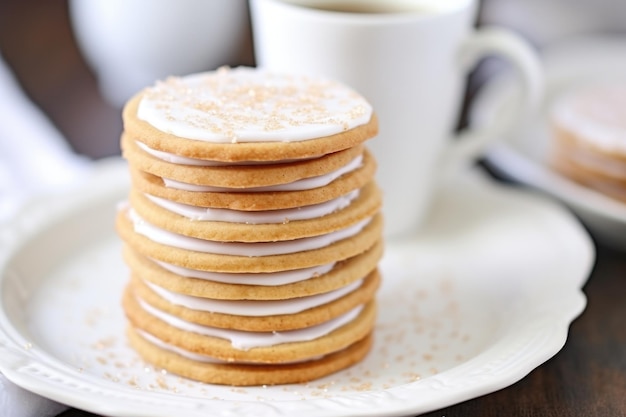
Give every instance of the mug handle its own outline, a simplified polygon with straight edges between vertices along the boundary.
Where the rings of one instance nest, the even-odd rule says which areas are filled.
[[[480,157],[488,145],[504,134],[512,131],[533,111],[537,109],[543,97],[544,89],[544,79],[542,65],[538,56],[531,45],[521,37],[506,29],[495,27],[485,27],[475,31],[462,45],[459,52],[460,67],[466,72],[477,65],[480,60],[490,55],[501,56],[511,63],[518,73],[523,93],[520,100],[516,104],[516,108],[503,114],[499,114],[483,126],[479,128],[469,128],[453,136],[451,142],[444,153],[443,159],[444,178],[448,178],[455,173],[466,164]]]

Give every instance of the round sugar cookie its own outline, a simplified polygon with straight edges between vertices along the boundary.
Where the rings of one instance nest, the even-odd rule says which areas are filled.
[[[117,213],[116,228],[120,237],[130,246],[146,257],[187,268],[207,271],[222,272],[272,272],[297,269],[327,264],[349,258],[364,252],[375,244],[380,238],[382,234],[382,216],[378,214],[356,235],[336,242],[330,245],[317,249],[287,254],[255,257],[225,255],[192,251],[173,247],[158,243],[135,232],[132,224],[124,210]]]
[[[569,164],[574,168],[580,170],[582,175],[589,175],[601,181],[618,182],[622,182],[626,185],[626,159],[622,160],[613,156],[588,147],[582,146],[575,142],[561,139],[557,139],[554,144],[552,152],[552,160],[555,161],[557,166],[559,161],[564,161]]]
[[[304,179],[328,174],[343,167],[363,153],[363,146],[359,145],[316,158],[279,163],[239,165],[198,166],[171,163],[155,157],[140,149],[136,142],[123,135],[121,143],[122,155],[138,170],[152,174],[159,177],[166,178],[190,184],[208,186],[234,188],[246,188],[270,186],[289,183]]]
[[[234,348],[229,340],[187,331],[175,327],[148,313],[139,303],[130,291],[125,291],[122,302],[125,313],[132,326],[145,332],[159,339],[165,343],[196,354],[206,355],[216,359],[231,362],[245,362],[265,364],[301,361],[342,350],[361,339],[371,332],[374,326],[376,315],[376,305],[374,300],[365,305],[356,318],[348,323],[321,337],[307,341],[283,343],[271,346],[257,347],[244,350]]]
[[[162,178],[136,169],[131,165],[129,169],[133,186],[141,192],[173,201],[199,207],[222,208],[247,211],[258,211],[282,209],[301,207],[329,201],[362,187],[373,179],[376,169],[376,162],[369,152],[365,149],[362,166],[356,170],[346,173],[325,186],[307,190],[295,191],[249,192],[202,192],[182,190],[166,187]]]
[[[584,83],[569,90],[557,97],[551,105],[549,116],[554,136],[557,140],[574,146],[580,149],[586,149],[619,161],[622,163],[626,163],[626,84],[622,81],[603,81],[599,82]]]
[[[345,286],[365,276],[375,269],[383,253],[383,245],[380,239],[368,250],[349,259],[336,263],[332,269],[325,274],[312,277],[303,281],[277,286],[232,284],[197,278],[185,277],[171,272],[163,268],[154,262],[141,255],[127,245],[123,246],[124,260],[134,274],[143,279],[173,292],[199,297],[227,300],[277,300],[318,294],[328,292]]]
[[[159,368],[163,368],[169,372],[191,379],[205,383],[238,386],[252,386],[303,383],[324,377],[347,368],[363,360],[371,349],[373,339],[371,334],[340,351],[322,357],[318,359],[290,364],[268,365],[234,364],[205,362],[191,359],[157,346],[144,338],[134,329],[129,326],[127,333],[131,346],[148,362]]]
[[[578,183],[589,188],[604,194],[609,197],[622,202],[626,202],[626,181],[613,178],[598,172],[564,157],[559,157],[555,156],[552,161],[552,165],[556,170]]]
[[[186,321],[206,326],[245,331],[264,332],[293,330],[312,326],[323,323],[344,314],[356,307],[372,300],[380,284],[380,275],[376,269],[363,279],[363,283],[357,289],[334,301],[293,314],[284,314],[268,316],[242,316],[197,310],[171,303],[160,296],[146,285],[144,281],[132,274],[129,290],[137,297],[157,309]]]
[[[373,181],[363,187],[360,191],[359,196],[346,207],[325,216],[311,219],[292,221],[285,219],[282,223],[262,224],[254,224],[193,220],[170,211],[159,206],[137,191],[131,190],[129,197],[129,202],[133,209],[146,221],[160,228],[182,235],[213,241],[262,242],[284,241],[327,234],[348,227],[372,216],[378,212],[382,204],[381,192]]]
[[[154,149],[187,157],[228,162],[247,161],[270,161],[307,158],[328,154],[355,146],[375,136],[378,130],[378,123],[370,104],[361,96],[344,85],[334,81],[312,76],[276,73],[254,68],[237,68],[191,75],[184,77],[171,77],[145,89],[129,100],[123,111],[124,128],[129,137],[139,141]]]

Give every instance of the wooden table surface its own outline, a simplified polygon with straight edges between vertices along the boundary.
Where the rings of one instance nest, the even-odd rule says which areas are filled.
[[[425,416],[544,416],[626,416],[626,274],[626,254],[598,245],[597,250],[597,263],[584,289],[588,299],[588,306],[582,315],[572,324],[567,343],[563,349],[520,381],[500,391],[431,413]],[[83,61],[74,41],[68,21],[67,6],[64,0],[0,0],[0,51],[28,94],[43,110],[67,138],[76,151],[96,159],[119,154],[118,140],[121,130],[120,110],[105,103],[98,93],[95,78]],[[61,417],[86,417],[95,415],[79,410],[69,410]]]

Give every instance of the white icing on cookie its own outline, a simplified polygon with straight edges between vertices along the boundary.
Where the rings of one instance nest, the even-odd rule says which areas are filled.
[[[200,252],[228,255],[256,257],[286,254],[317,249],[328,246],[337,241],[351,237],[359,233],[372,219],[368,218],[346,228],[323,235],[285,241],[269,242],[256,242],[252,243],[242,242],[223,242],[207,240],[186,236],[162,229],[146,221],[138,215],[134,209],[130,208],[127,213],[129,218],[133,224],[135,232],[161,244],[182,249]]]
[[[239,166],[260,165],[272,165],[288,163],[296,161],[304,161],[314,159],[316,157],[297,159],[289,159],[277,161],[250,161],[228,162],[191,158],[151,148],[147,145],[139,141],[135,141],[136,145],[142,149],[145,152],[158,159],[171,163],[179,165],[206,166],[231,166],[235,165]]]
[[[137,328],[133,329],[142,337],[154,345],[164,350],[172,352],[189,359],[199,362],[221,364],[258,364],[254,362],[240,361],[224,361],[207,355],[195,353],[174,345],[167,343],[151,334]],[[280,362],[280,364],[287,364],[300,363],[320,359],[325,355],[316,355],[316,356],[305,358],[301,360]]]
[[[286,191],[299,191],[312,189],[325,186],[345,174],[355,170],[362,166],[363,155],[359,155],[345,165],[336,170],[324,175],[298,180],[290,183],[277,185],[245,188],[233,188],[206,186],[186,183],[166,178],[162,178],[166,187],[181,190],[196,192],[263,192]]]
[[[230,284],[266,286],[276,286],[285,285],[310,279],[314,277],[323,275],[332,270],[335,264],[333,263],[314,267],[270,273],[223,273],[191,269],[163,262],[158,260],[151,259],[165,269],[180,276],[194,278]]]
[[[138,328],[133,328],[139,335],[141,337],[152,344],[162,349],[175,353],[192,360],[199,362],[207,363],[224,364],[229,362],[222,360],[206,355],[195,353],[171,344],[165,342],[153,335]]]
[[[151,148],[145,144],[139,141],[135,141],[136,145],[145,152],[158,159],[171,163],[180,165],[203,166],[221,166],[234,165],[237,163],[206,160],[186,157]]]
[[[361,305],[340,316],[323,323],[313,326],[301,329],[277,332],[254,332],[224,329],[206,326],[186,321],[153,307],[138,297],[137,300],[141,307],[149,314],[156,317],[171,326],[184,331],[192,332],[197,334],[225,339],[230,341],[233,348],[240,350],[248,350],[257,347],[262,347],[273,346],[286,343],[310,341],[324,336],[356,319],[364,306]]]
[[[162,298],[174,305],[182,306],[189,309],[208,312],[251,317],[259,317],[289,314],[296,314],[311,308],[321,306],[336,300],[358,289],[362,284],[364,280],[359,280],[343,287],[326,293],[281,300],[218,300],[175,293],[145,280],[146,285]]]
[[[146,197],[154,203],[162,208],[179,215],[197,221],[209,221],[252,224],[272,224],[285,223],[291,221],[305,220],[322,217],[345,208],[359,195],[359,190],[354,190],[349,193],[327,202],[290,209],[286,209],[263,211],[244,211],[228,209],[211,208],[199,207],[171,201],[158,197],[145,194]]]
[[[316,76],[281,74],[259,69],[241,67],[179,77],[171,77],[146,90],[139,104],[137,117],[164,132],[185,138],[220,143],[253,142],[286,142],[307,140],[336,134],[366,124],[372,116],[372,107],[364,98],[343,84]]]

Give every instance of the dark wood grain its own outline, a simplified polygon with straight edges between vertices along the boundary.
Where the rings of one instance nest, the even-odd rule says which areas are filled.
[[[120,110],[109,105],[100,96],[94,76],[85,63],[76,45],[69,22],[67,3],[63,0],[0,0],[0,52],[21,83],[24,90],[31,98],[40,107],[65,135],[75,151],[93,158],[98,158],[119,154],[119,137],[122,129]]]
[[[596,266],[585,288],[588,299],[587,309],[572,325],[566,345],[559,353],[518,382],[500,391],[431,413],[425,416],[479,416],[483,417],[520,416],[626,416],[626,290],[626,256],[622,253],[599,246]],[[60,0],[0,0],[0,51],[29,96],[56,125],[77,152],[95,159],[119,153],[118,139],[121,132],[120,110],[109,105],[99,96],[95,78],[83,60],[76,46],[69,24],[66,1]],[[86,417],[95,415],[79,410],[69,410],[62,417]]]

